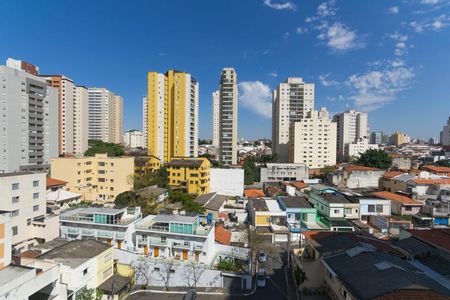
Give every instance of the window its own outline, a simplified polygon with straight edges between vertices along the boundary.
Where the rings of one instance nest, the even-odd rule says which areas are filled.
[[[88,272],[88,268],[87,268],[83,270],[83,275],[86,275]]]
[[[18,226],[13,226],[12,228],[12,232],[14,236],[18,234]]]
[[[12,186],[12,190],[18,190],[19,188],[19,183],[13,183]]]
[[[383,211],[383,205],[376,205],[376,212],[378,213],[382,213]]]
[[[341,211],[338,209],[334,209],[334,213],[337,214]]]
[[[38,211],[39,209],[39,205],[34,205],[33,207],[33,211]]]
[[[368,205],[368,212],[375,212],[375,205]]]
[[[112,258],[112,253],[108,253],[104,258],[104,263],[105,263],[109,262]]]
[[[30,226],[31,224],[31,218],[28,218],[27,221],[27,226]]]
[[[110,268],[106,269],[103,273],[103,278],[105,279],[110,275],[112,274],[112,268]]]
[[[412,211],[412,207],[408,206],[406,206],[405,209],[405,211]]]
[[[13,203],[18,203],[19,201],[19,196],[16,196],[12,197],[12,203],[15,204]]]
[[[39,193],[33,193],[33,199],[38,199],[39,197]]]
[[[39,180],[35,180],[34,182],[33,180],[33,187],[38,187],[39,185]]]
[[[352,213],[352,209],[350,208],[344,208],[344,213],[345,215],[350,214]]]
[[[19,210],[15,210],[11,212],[11,216],[14,217],[18,216],[19,214]]]

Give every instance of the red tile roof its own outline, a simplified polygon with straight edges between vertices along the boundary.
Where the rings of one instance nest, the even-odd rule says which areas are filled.
[[[403,172],[397,171],[389,171],[391,172],[386,172],[383,176],[383,177],[388,178],[392,178],[397,176],[403,174]]]
[[[443,229],[439,229],[421,230],[413,229],[407,231],[415,237],[419,239],[434,245],[441,247],[450,251],[450,228],[447,228]]]
[[[298,182],[292,182],[291,185],[298,189],[303,189],[308,187],[309,186],[308,184],[301,181],[296,181]]]
[[[449,297],[431,290],[419,289],[412,289],[403,289],[394,291],[380,296],[373,299],[374,300],[421,300],[425,299],[430,300],[444,300],[449,299]]]
[[[216,226],[215,229],[215,241],[221,244],[228,245],[230,245],[231,233],[231,232],[220,226]]]
[[[54,186],[66,185],[67,183],[67,182],[60,180],[52,178],[47,177],[46,180],[46,185],[47,189]]]
[[[378,168],[372,167],[363,166],[357,165],[350,165],[345,167],[344,166],[344,170],[348,172],[359,171],[381,171],[383,170]]]
[[[449,167],[439,166],[430,165],[426,165],[421,167],[424,171],[425,170],[429,171],[433,173],[450,173],[450,169]]]
[[[450,178],[446,179],[415,179],[411,181],[417,184],[450,184]]]
[[[401,195],[394,193],[386,191],[380,191],[378,192],[373,192],[372,195],[382,198],[395,201],[400,202],[405,205],[421,205],[421,203],[406,196]]]
[[[260,197],[264,197],[265,195],[263,191],[258,189],[247,189],[249,190],[244,190],[244,196],[250,198]]]

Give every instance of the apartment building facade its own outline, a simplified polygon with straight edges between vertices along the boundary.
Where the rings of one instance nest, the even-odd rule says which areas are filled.
[[[301,181],[309,178],[309,168],[306,164],[302,163],[297,164],[291,163],[267,163],[265,167],[260,170],[260,182],[287,181]]]
[[[70,210],[60,215],[60,234],[62,238],[72,240],[95,239],[109,244],[119,249],[133,251],[136,245],[134,239],[135,225],[142,217],[140,207],[119,209],[115,208],[95,207],[83,207]]]
[[[220,91],[216,91],[212,93],[212,145],[218,148],[219,146],[220,123]]]
[[[307,117],[291,123],[291,127],[289,141],[289,161],[292,163],[301,163],[305,164],[310,168],[321,168],[325,166],[336,165],[336,123],[331,121],[328,116],[328,112],[325,108],[321,108],[320,111],[309,112]]]
[[[445,146],[446,146],[450,145],[450,117],[449,117],[446,124],[443,126],[443,130],[440,133],[440,143]]]
[[[143,148],[146,149],[148,148],[148,99],[147,97],[143,97],[142,101],[143,107],[142,106],[143,112],[142,120],[143,122]]]
[[[307,83],[301,78],[289,78],[284,82],[279,84],[273,92],[272,97],[272,152],[278,155],[278,162],[288,162],[289,152],[288,144],[290,140],[290,127],[292,122],[299,121],[307,116],[308,112],[314,111],[314,83]]]
[[[162,163],[170,162],[173,157],[197,157],[198,149],[198,115],[199,93],[199,83],[188,73],[173,70],[169,70],[164,74],[153,72],[148,73],[147,118],[143,118],[147,120],[147,144],[149,156],[154,156],[160,159]]]
[[[169,186],[176,188],[191,194],[205,194],[210,192],[210,176],[211,162],[206,158],[183,158],[174,158],[166,165],[168,169],[168,176]]]
[[[349,149],[348,145],[357,143],[361,139],[368,139],[368,114],[363,112],[357,112],[353,110],[350,110],[345,112],[337,114],[333,116],[333,122],[336,122],[336,130],[337,137],[336,144],[337,156],[339,160],[343,160],[345,157],[349,156]]]
[[[123,142],[126,147],[135,148],[143,148],[143,134],[141,131],[137,130],[127,130],[123,136]]]
[[[63,75],[40,75],[46,80],[48,85],[58,89],[58,137],[59,135],[58,152],[60,155],[67,154],[81,154],[87,150],[88,134],[87,136],[88,118],[88,98],[87,89],[84,87],[78,87],[74,84],[73,80]]]
[[[136,239],[135,243],[138,248],[138,252],[142,253],[147,256],[188,261],[194,261],[202,263],[210,264],[214,258],[215,254],[214,223],[208,223],[206,219],[198,216],[162,215],[149,215],[136,224]]]
[[[0,187],[4,201],[2,201],[2,211],[8,212],[11,216],[12,248],[14,253],[19,253],[25,250],[28,250],[30,246],[37,244],[36,238],[40,238],[44,240],[50,240],[58,236],[58,216],[46,216],[46,173],[17,172],[15,173],[6,173],[0,174]]]
[[[225,166],[233,165],[237,164],[237,138],[238,116],[238,103],[237,72],[232,68],[224,68],[221,73],[220,78],[219,103],[219,149],[218,153],[219,159],[219,164]]]
[[[101,140],[104,142],[121,143],[122,137],[123,101],[122,97],[117,95],[105,88],[88,88],[88,135],[89,139]]]
[[[133,183],[130,179],[134,172],[134,157],[108,157],[107,154],[97,154],[93,157],[64,157],[52,159],[51,164],[51,176],[67,182],[67,190],[81,194],[83,200],[105,202],[112,202],[118,194],[133,189]]]
[[[38,76],[38,67],[22,61],[12,59],[8,59],[5,67],[0,65],[0,106],[2,113],[0,120],[0,125],[3,129],[0,134],[0,171],[4,172],[27,171],[41,171],[48,170],[50,159],[58,156],[58,132],[54,129],[58,128],[58,93],[55,88],[47,86],[45,79]]]

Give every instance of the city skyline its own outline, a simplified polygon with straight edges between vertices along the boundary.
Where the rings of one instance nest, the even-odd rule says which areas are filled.
[[[382,1],[368,5],[355,1],[319,1],[312,3],[302,3],[298,1],[245,1],[247,2],[185,3],[180,1],[158,4],[138,2],[132,9],[113,2],[108,8],[93,2],[86,11],[82,3],[70,4],[63,8],[48,3],[41,5],[31,3],[19,12],[25,18],[41,11],[48,17],[34,20],[33,25],[53,34],[31,37],[25,34],[29,23],[8,27],[18,15],[13,2],[2,4],[0,25],[7,29],[0,32],[2,40],[11,41],[0,48],[0,57],[20,59],[39,66],[42,74],[65,74],[81,85],[105,87],[124,97],[124,129],[136,128],[141,130],[142,96],[146,94],[146,74],[150,71],[163,72],[167,69],[175,69],[192,74],[200,85],[199,138],[211,138],[211,93],[217,89],[217,79],[223,67],[234,67],[239,76],[239,138],[259,138],[271,136],[271,93],[274,88],[289,77],[300,77],[316,85],[316,109],[325,106],[332,114],[350,109],[369,112],[369,124],[371,131],[395,132],[402,131],[413,137],[425,139],[438,136],[447,118],[449,103],[445,91],[445,79],[450,76],[447,60],[450,18],[445,12],[449,7],[447,1],[412,1],[397,3]],[[167,28],[154,25],[164,21],[173,13],[177,20]],[[113,16],[123,18],[123,22],[107,23]],[[385,21],[375,27],[369,24],[381,18]],[[175,26],[177,30],[173,40],[167,38]],[[208,15],[203,11],[216,11],[221,13]],[[81,9],[85,18],[77,19]],[[416,120],[420,118],[424,119],[419,127]],[[253,130],[257,121],[259,131]],[[245,15],[252,14],[251,22]]]

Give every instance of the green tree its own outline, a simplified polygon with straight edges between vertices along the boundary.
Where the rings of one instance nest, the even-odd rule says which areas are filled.
[[[250,185],[254,183],[254,182],[258,180],[258,174],[259,170],[256,166],[253,158],[251,157],[247,157],[244,162],[244,184],[246,185]]]
[[[159,208],[157,203],[155,202],[155,198],[149,197],[144,197],[134,191],[126,191],[116,196],[116,198],[114,202],[116,206],[121,208],[138,206],[141,207],[141,211],[144,216],[157,213]]]
[[[388,170],[392,163],[392,159],[384,150],[378,149],[370,149],[363,153],[362,153],[356,162],[359,165],[378,168]]]
[[[144,188],[149,186],[156,185],[160,187],[167,188],[168,184],[168,173],[166,167],[162,167],[156,172],[151,172],[139,174],[135,174],[133,177],[134,185],[134,189],[137,190]]]
[[[98,291],[95,289],[91,289],[83,288],[76,293],[76,295],[75,299],[78,300],[98,300],[102,299],[103,295],[103,293],[102,291]]]
[[[100,153],[107,153],[109,157],[113,157],[120,156],[124,155],[124,149],[122,145],[111,143],[106,143],[100,140],[89,140],[88,143],[88,147],[89,147],[84,154],[86,156],[95,156],[95,154]]]
[[[184,193],[177,191],[169,191],[169,199],[172,203],[181,202],[182,204],[182,209],[189,212],[192,212],[200,214],[204,214],[206,210],[205,209],[202,205],[196,202],[195,201],[195,195]]]

